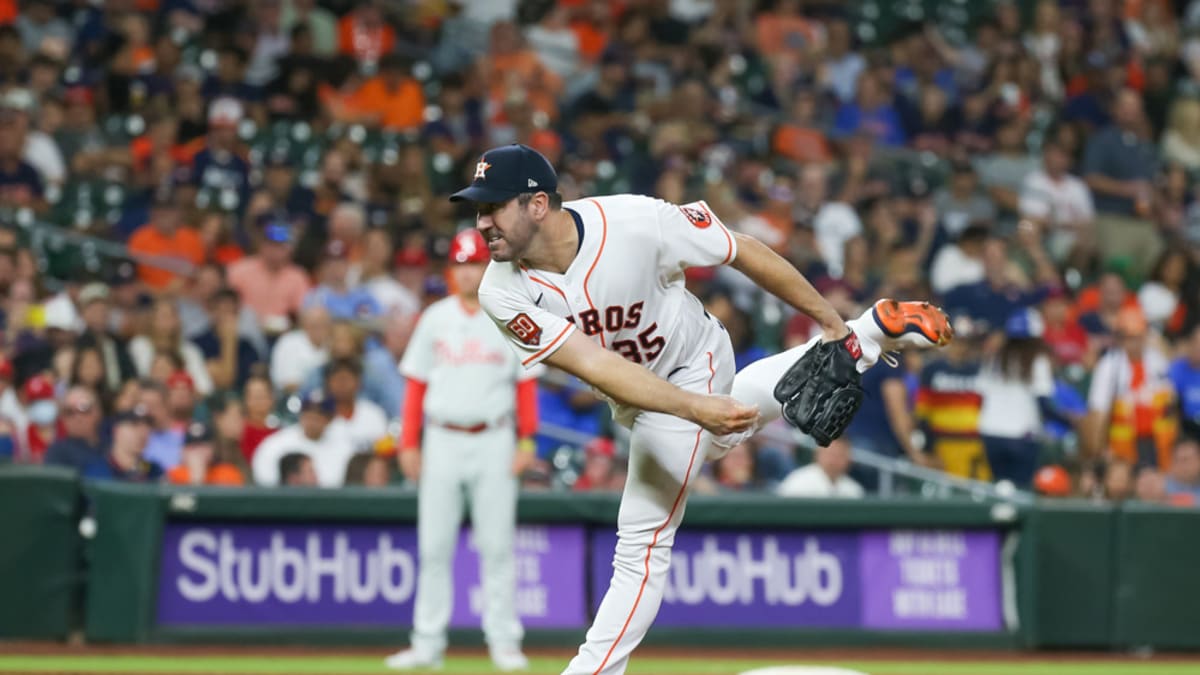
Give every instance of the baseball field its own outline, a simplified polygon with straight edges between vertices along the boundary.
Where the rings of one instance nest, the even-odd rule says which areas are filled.
[[[1151,658],[1106,654],[1084,654],[901,650],[778,650],[752,651],[652,648],[639,651],[628,672],[632,675],[1087,675],[1200,675],[1200,658],[1185,656],[1156,656]],[[348,650],[164,647],[134,648],[0,647],[0,673],[148,673],[152,674],[219,673],[233,675],[391,673],[382,666],[383,650]],[[472,675],[495,672],[483,651],[467,651],[446,660],[441,675]],[[570,651],[531,651],[531,674],[559,674],[570,657]]]

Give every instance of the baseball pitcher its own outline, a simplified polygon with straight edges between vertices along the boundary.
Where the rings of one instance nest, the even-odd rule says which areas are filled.
[[[477,291],[490,254],[478,230],[460,231],[451,244],[449,275],[456,294],[432,304],[421,316],[399,367],[407,379],[399,462],[408,480],[418,480],[418,535],[419,565],[411,648],[392,655],[386,662],[390,668],[405,670],[440,666],[446,645],[446,634],[452,606],[452,564],[466,497],[469,503],[474,540],[479,551],[484,595],[483,628],[493,663],[501,672],[523,669],[529,665],[520,648],[523,631],[515,610],[514,539],[518,477],[534,458],[533,434],[536,430],[536,372],[524,369],[486,314],[480,311]]]
[[[857,319],[845,323],[794,267],[754,238],[730,232],[703,201],[678,205],[643,196],[621,195],[562,202],[553,168],[543,156],[522,144],[491,149],[479,160],[472,184],[451,197],[472,202],[491,257],[479,291],[480,303],[528,367],[545,362],[579,377],[609,399],[616,420],[631,429],[629,470],[620,508],[613,577],[584,644],[564,672],[570,675],[624,673],[631,653],[646,634],[660,606],[674,535],[682,518],[689,487],[707,457],[717,456],[780,414],[824,445],[842,433],[861,401],[860,374],[876,363],[885,350],[944,344],[952,336],[944,313],[928,304],[882,300]],[[724,329],[684,287],[684,272],[689,266],[729,265],[818,322],[824,333],[807,344],[751,364],[735,377],[733,348]]]

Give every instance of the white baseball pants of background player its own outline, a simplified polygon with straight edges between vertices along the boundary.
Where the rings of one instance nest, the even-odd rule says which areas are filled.
[[[705,462],[712,442],[712,435],[684,419],[658,413],[640,413],[634,423],[630,439],[629,470],[618,515],[618,535],[611,582],[584,643],[562,675],[615,675],[625,672],[631,652],[641,642],[657,614],[663,597],[674,537],[684,513],[688,490]],[[780,417],[782,411],[772,395],[776,382],[818,339],[749,365],[734,376],[734,353],[726,333],[719,329],[711,333],[710,350],[699,360],[668,379],[675,385],[692,392],[730,394],[743,402],[760,406],[762,426]],[[863,372],[879,360],[881,334],[869,310],[862,316],[846,323],[859,337],[863,352],[858,368]]]
[[[443,654],[447,645],[447,631],[453,606],[452,567],[465,504],[469,504],[474,541],[480,557],[482,586],[484,595],[482,626],[488,645],[494,650],[518,649],[524,632],[515,609],[515,571],[514,554],[515,520],[518,483],[512,471],[516,437],[510,424],[475,433],[466,433],[428,423],[424,434],[418,508],[418,579],[411,644],[414,649],[426,654]]]

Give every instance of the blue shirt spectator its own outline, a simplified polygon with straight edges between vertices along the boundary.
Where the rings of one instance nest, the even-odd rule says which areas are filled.
[[[604,406],[591,392],[583,382],[573,377],[564,383],[541,381],[538,387],[538,402],[539,422],[559,427],[585,436],[597,436],[601,430],[601,410]],[[546,433],[543,427],[539,424],[539,432],[536,437],[537,453],[540,459],[549,459],[560,446],[573,444],[569,440],[556,435]]]
[[[906,407],[908,402],[908,385],[904,369],[891,367],[886,364],[880,364],[864,372],[862,382],[864,390],[863,402],[846,432],[854,448],[861,449],[892,457],[900,457],[906,454],[893,428],[888,414],[886,388],[890,389],[898,385],[903,393]]]

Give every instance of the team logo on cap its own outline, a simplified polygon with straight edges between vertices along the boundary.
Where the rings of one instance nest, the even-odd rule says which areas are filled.
[[[492,165],[481,159],[477,164],[474,176],[474,179],[486,179],[486,172]]]

